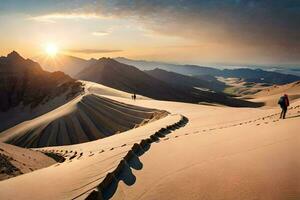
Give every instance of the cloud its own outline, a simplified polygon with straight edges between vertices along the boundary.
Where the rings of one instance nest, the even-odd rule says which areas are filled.
[[[190,41],[196,45],[203,45],[211,48],[214,46],[219,49],[225,49],[224,54],[231,52],[235,52],[236,57],[242,53],[246,56],[256,58],[265,54],[270,60],[275,59],[283,61],[291,61],[300,63],[300,41],[299,37],[300,33],[300,1],[294,0],[221,0],[163,0],[92,0],[78,0],[70,1],[66,0],[56,1],[29,1],[35,3],[21,3],[26,1],[21,1],[15,6],[12,5],[13,0],[4,2],[2,11],[11,12],[12,8],[18,7],[28,14],[33,15],[33,19],[41,21],[54,22],[59,19],[85,19],[109,17],[123,19],[125,18],[133,21],[156,34],[180,37]],[[216,53],[214,49],[210,49],[211,54]]]
[[[163,1],[153,0],[142,0],[136,1],[123,0],[115,2],[114,8],[107,12],[113,15],[132,17],[141,23],[148,29],[160,34],[171,36],[178,36],[190,40],[196,45],[200,45],[204,44],[210,48],[211,54],[216,53],[218,49],[223,49],[237,56],[242,55],[254,59],[265,56],[266,59],[287,62],[296,62],[300,63],[300,42],[299,38],[300,32],[300,1],[288,0],[283,1],[263,0],[226,0],[222,1],[216,0],[189,0],[185,1],[177,0],[167,0]]]
[[[112,53],[121,52],[124,50],[114,49],[68,49],[67,51],[71,52],[72,53],[76,53],[91,54],[97,54]]]
[[[222,1],[216,0],[188,0],[184,1],[180,0],[113,0],[109,1],[101,0],[94,1],[90,0],[82,1],[78,0],[74,1],[62,0],[61,1],[47,4],[42,2],[31,6],[35,9],[45,7],[49,7],[47,13],[45,10],[44,14],[34,15],[31,19],[39,21],[50,22],[54,22],[59,19],[89,19],[113,17],[121,18],[125,17],[136,21],[142,24],[146,28],[161,34],[172,36],[178,36],[195,40],[201,42],[201,40],[221,43],[233,43],[247,45],[266,45],[299,46],[300,22],[300,1],[290,0],[279,1],[267,0],[226,0]]]
[[[96,31],[91,33],[93,34],[91,35],[98,36],[105,36],[109,34],[111,32],[107,31]]]
[[[95,13],[50,13],[52,14],[41,15],[27,18],[30,20],[32,20],[42,22],[54,23],[57,21],[55,20],[64,19],[87,19],[85,20],[92,19],[101,19],[104,17]]]

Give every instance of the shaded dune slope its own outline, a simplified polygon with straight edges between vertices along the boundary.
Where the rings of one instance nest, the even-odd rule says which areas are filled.
[[[149,122],[163,117],[167,115],[167,112],[130,105],[122,103],[102,97],[93,94],[89,94],[70,103],[54,111],[33,120],[20,124],[17,126],[2,133],[0,140],[15,145],[25,147],[39,147],[65,145],[81,143],[103,138],[121,132],[134,128]]]

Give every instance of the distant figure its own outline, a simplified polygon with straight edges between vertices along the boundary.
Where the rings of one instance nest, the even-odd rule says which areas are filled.
[[[133,99],[136,100],[136,94],[134,92],[133,97]]]
[[[278,103],[280,106],[282,110],[281,114],[280,115],[280,119],[285,119],[286,114],[288,106],[289,106],[289,102],[288,95],[286,94],[283,95],[285,96],[280,97]]]

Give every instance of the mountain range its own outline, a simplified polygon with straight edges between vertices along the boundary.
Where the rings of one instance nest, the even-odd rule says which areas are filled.
[[[5,56],[0,57],[0,118],[1,120],[0,131],[23,120],[28,119],[28,116],[21,119],[19,118],[25,114],[24,108],[29,108],[30,110],[43,105],[55,98],[62,96],[61,105],[82,91],[82,84],[69,76],[62,72],[48,72],[42,69],[42,67],[37,63],[29,59],[25,59],[18,54],[17,52],[13,51],[5,57]],[[13,108],[15,112],[19,113],[17,118],[13,115],[9,118],[6,113],[7,111],[11,111]],[[50,110],[46,109],[45,112]]]
[[[291,83],[300,80],[300,76],[296,73],[298,69],[289,70],[289,71],[277,68],[273,71],[268,68],[265,70],[258,68],[250,67],[252,68],[246,68],[222,69],[210,67],[195,65],[184,65],[165,63],[161,62],[138,60],[134,60],[122,57],[118,57],[113,59],[115,60],[128,65],[133,66],[143,71],[148,71],[156,69],[156,68],[175,73],[180,74],[187,76],[192,76],[198,78],[205,79],[209,78],[212,83],[212,78],[218,76],[228,78],[240,78],[247,82],[261,83],[272,84],[279,84],[279,85]],[[76,77],[78,73],[79,73],[85,69],[93,62],[98,59],[91,59],[87,60],[71,56],[61,54],[57,55],[55,59],[50,57],[42,56],[36,57],[32,59],[39,62],[44,69],[52,72],[55,71],[62,71],[72,77]]]
[[[197,89],[194,87],[209,87],[209,82],[194,78],[193,80],[189,77],[174,73],[162,72],[168,75],[164,77],[155,75],[148,71],[148,73],[140,70],[136,67],[124,64],[110,58],[100,58],[100,59],[91,61],[90,65],[75,76],[76,78],[88,81],[96,82],[115,89],[137,94],[160,100],[178,101],[182,102],[197,103],[203,102],[210,103],[224,104],[223,105],[243,107],[244,106],[259,106],[259,104],[232,98],[222,93],[218,93],[211,91]],[[190,80],[184,85],[175,84],[176,81],[171,81],[176,77],[179,84],[184,80]]]

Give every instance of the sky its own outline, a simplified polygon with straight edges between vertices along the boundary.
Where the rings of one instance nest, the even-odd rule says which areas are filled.
[[[47,45],[52,44],[56,45],[60,53],[68,54],[84,58],[115,57],[125,57],[136,59],[151,60],[178,63],[183,63],[209,65],[265,65],[288,66],[300,66],[300,0],[294,0],[106,0],[0,0],[0,55],[5,55],[14,49],[25,57],[34,57],[44,53]]]

